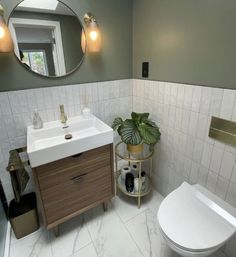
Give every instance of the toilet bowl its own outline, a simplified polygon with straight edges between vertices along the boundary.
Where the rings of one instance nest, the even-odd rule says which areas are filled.
[[[188,183],[184,182],[181,186],[168,195],[161,204],[157,216],[158,222],[161,234],[171,249],[185,257],[203,257],[208,256],[216,251],[230,239],[236,231],[236,209],[207,190],[199,185],[189,185]]]

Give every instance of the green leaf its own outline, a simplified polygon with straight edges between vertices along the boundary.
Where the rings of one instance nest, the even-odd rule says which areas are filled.
[[[145,143],[151,145],[151,144],[155,144],[159,141],[161,134],[158,127],[154,127],[143,123],[144,124],[140,124],[140,127],[139,125],[138,129],[142,138],[144,142]]]
[[[143,123],[147,123],[146,124],[156,128],[158,128],[155,122],[154,122],[150,120],[147,120]]]
[[[140,123],[143,121],[148,119],[149,115],[149,113],[138,113],[132,112],[131,115],[132,118],[135,122]]]
[[[123,123],[123,122],[122,118],[118,117],[119,118],[115,118],[115,120],[113,122],[112,126],[113,130],[117,130]]]
[[[135,123],[131,120],[125,120],[123,123],[122,127],[119,131],[121,136],[122,141],[127,144],[137,145],[141,143],[142,141],[142,139],[139,132],[137,127]]]

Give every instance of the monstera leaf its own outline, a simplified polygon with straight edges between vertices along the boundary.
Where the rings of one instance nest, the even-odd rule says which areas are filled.
[[[137,123],[140,123],[144,121],[144,123],[147,119],[148,121],[149,113],[138,113],[132,112],[131,115],[133,121]]]
[[[160,132],[158,127],[151,126],[147,124],[143,123],[139,125],[138,129],[143,140],[143,142],[150,145],[155,144],[159,141],[161,133]]]
[[[125,120],[120,130],[118,131],[121,136],[122,141],[127,144],[137,145],[141,143],[142,142],[142,138],[139,132],[135,123],[131,120]]]
[[[112,126],[113,130],[117,130],[119,127],[123,125],[123,121],[122,118],[118,117],[119,118],[115,118],[115,120],[113,122]]]

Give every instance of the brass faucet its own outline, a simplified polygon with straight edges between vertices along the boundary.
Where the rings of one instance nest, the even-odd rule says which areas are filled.
[[[60,105],[60,115],[61,123],[65,125],[66,125],[68,119],[67,116],[64,111],[64,105]]]

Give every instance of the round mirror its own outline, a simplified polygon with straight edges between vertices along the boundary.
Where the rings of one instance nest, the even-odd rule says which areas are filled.
[[[14,48],[15,54],[23,66],[28,70],[47,77],[57,77],[64,76],[72,72],[79,67],[82,62],[84,55],[84,50],[81,46],[81,38],[84,34],[82,25],[76,14],[67,6],[63,3],[56,0],[24,0],[14,9],[9,18],[9,27],[14,43]]]

